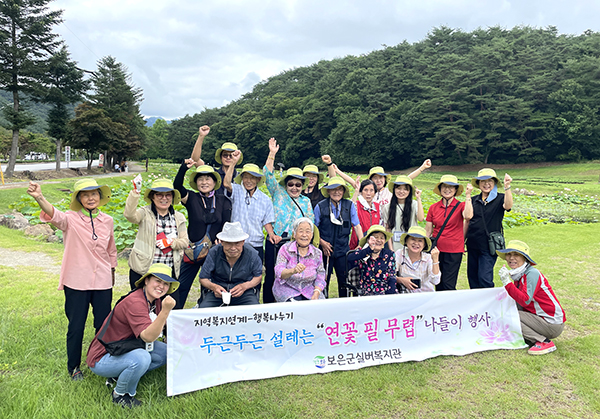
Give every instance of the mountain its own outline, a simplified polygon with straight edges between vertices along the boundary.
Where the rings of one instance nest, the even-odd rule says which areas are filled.
[[[145,118],[145,125],[149,127],[152,127],[155,121],[159,119],[165,120],[164,118],[160,117],[153,117],[155,116],[151,117]],[[172,120],[167,120],[165,121],[169,124],[171,124]]]

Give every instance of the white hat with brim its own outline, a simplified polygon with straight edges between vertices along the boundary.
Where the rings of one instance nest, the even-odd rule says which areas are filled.
[[[240,222],[226,222],[223,227],[222,231],[216,235],[219,240],[232,243],[243,241],[247,239],[249,235],[243,231],[242,227]]]
[[[140,279],[135,282],[135,286],[139,288],[143,287],[145,283],[145,279],[150,276],[154,276],[165,282],[169,283],[169,288],[166,294],[170,294],[177,290],[179,286],[179,282],[175,279],[170,276],[172,270],[169,266],[160,263],[156,263],[151,265],[146,274],[141,277]]]

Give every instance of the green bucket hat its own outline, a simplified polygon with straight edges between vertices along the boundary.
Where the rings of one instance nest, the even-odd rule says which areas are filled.
[[[106,204],[110,201],[111,193],[110,188],[106,185],[98,185],[95,179],[80,179],[75,183],[74,187],[74,191],[71,196],[70,209],[74,211],[80,211],[83,207],[77,198],[79,191],[86,191],[98,189],[100,193],[101,197],[98,207],[102,206]]]
[[[428,252],[431,248],[432,243],[430,238],[426,234],[425,228],[418,226],[410,227],[408,232],[402,234],[400,240],[401,246],[405,246],[406,239],[408,236],[417,238],[421,238],[425,239],[426,245],[423,251]]]
[[[409,176],[405,175],[400,175],[398,176],[397,176],[393,183],[388,183],[387,187],[389,191],[393,194],[394,194],[394,190],[396,185],[410,185],[412,191],[412,195],[414,198],[415,194],[415,191],[412,180]]]
[[[287,177],[293,177],[303,181],[304,183],[302,189],[305,189],[308,185],[308,179],[304,176],[302,171],[300,168],[296,167],[292,167],[287,170],[284,176],[283,175],[279,181],[279,184],[285,188],[286,188],[286,183],[285,181]]]
[[[222,164],[221,155],[223,151],[237,151],[238,149],[237,145],[231,142],[226,142],[216,151],[215,156],[215,160],[220,164]],[[240,158],[237,163],[237,164],[241,164],[243,160],[243,154],[240,150]]]
[[[386,179],[386,183],[389,183],[392,177],[392,175],[387,173],[386,174],[384,170],[381,166],[377,166],[372,168],[371,168],[369,172],[368,179],[371,179],[373,175],[377,175],[384,176]]]
[[[189,174],[189,184],[194,190],[198,191],[198,187],[196,181],[196,177],[199,175],[208,175],[212,176],[215,180],[215,184],[214,191],[220,188],[222,180],[220,174],[215,171],[213,167],[207,165],[198,166],[195,171],[194,171]]]
[[[457,177],[453,175],[443,175],[440,180],[438,184],[434,187],[433,192],[438,195],[441,196],[440,188],[442,184],[445,184],[453,186],[458,186],[458,188],[456,192],[455,197],[457,197],[461,195],[464,189],[464,187],[463,186],[459,184]]]
[[[317,185],[323,183],[324,179],[324,174],[319,172],[318,166],[314,165],[306,165],[303,170],[303,174],[305,177],[307,173],[317,175],[318,177]]]
[[[489,178],[495,179],[496,183],[496,185],[500,185],[500,181],[496,174],[496,173],[493,169],[487,168],[486,168],[479,170],[478,175],[478,176],[472,179],[471,182],[473,186],[480,189],[479,186],[479,182],[477,181],[491,179]]]
[[[536,265],[536,261],[535,263],[529,254],[530,252],[529,246],[524,242],[517,240],[510,240],[507,245],[505,249],[496,250],[497,255],[502,259],[506,260],[506,254],[512,252],[516,252],[524,256],[532,265]]]
[[[328,183],[321,188],[321,192],[324,197],[327,198],[329,197],[329,190],[334,189],[340,186],[344,188],[343,198],[348,199],[350,198],[350,194],[349,189],[345,182],[343,178],[336,176],[329,179]]]
[[[259,187],[265,183],[265,179],[263,174],[259,167],[255,164],[249,163],[244,165],[240,173],[234,180],[237,184],[241,184],[242,180],[242,176],[245,172],[249,174],[260,179],[257,184],[257,187]]]
[[[169,283],[169,288],[166,294],[171,294],[178,289],[179,285],[180,285],[178,281],[170,276],[172,271],[170,267],[164,264],[160,263],[153,263],[150,267],[145,275],[135,282],[135,286],[139,288],[143,287],[145,283],[145,278],[150,276],[154,276],[160,279],[165,282]]]
[[[147,203],[151,204],[152,200],[148,197],[151,191],[160,192],[174,192],[173,200],[172,205],[176,205],[180,203],[181,199],[180,191],[174,189],[173,182],[167,179],[158,179],[154,180],[150,188],[146,189],[144,195],[144,199]]]
[[[384,226],[380,225],[372,225],[368,230],[364,237],[363,238],[359,240],[359,246],[362,247],[365,245],[368,240],[369,236],[375,233],[383,233],[385,236],[385,241],[387,242],[391,239],[393,234],[392,233],[387,231]]]

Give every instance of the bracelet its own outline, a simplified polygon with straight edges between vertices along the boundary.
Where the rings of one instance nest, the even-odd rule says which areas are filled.
[[[510,184],[509,186],[504,188],[505,191],[507,191],[511,189],[511,188]]]
[[[315,287],[313,292],[313,294],[316,290],[320,295],[321,291],[319,288]]]
[[[329,166],[333,165],[333,162],[329,162],[331,163],[328,163],[325,165]]]
[[[438,262],[433,262],[432,264],[434,265],[439,264],[439,260]]]
[[[275,160],[274,157],[273,157],[269,155],[267,159],[270,159],[274,161]]]

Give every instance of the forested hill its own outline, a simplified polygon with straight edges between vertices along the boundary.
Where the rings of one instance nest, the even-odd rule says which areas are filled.
[[[579,36],[559,35],[556,28],[517,27],[510,29],[496,27],[468,32],[441,27],[432,30],[424,40],[413,44],[405,42],[357,57],[350,56],[286,71],[255,86],[253,91],[224,107],[185,117],[172,123],[169,130],[172,158],[178,160],[190,154],[199,126],[209,124],[212,130],[205,143],[203,156],[210,156],[225,141],[235,141],[245,153],[244,161],[262,164],[267,155],[267,139],[274,136],[281,145],[278,159],[290,167],[316,161],[322,153],[330,153],[337,164],[346,169],[365,169],[374,165],[382,165],[388,170],[405,168],[419,163],[425,158],[432,158],[436,164],[493,163],[589,159],[600,157],[600,34],[589,31]]]

